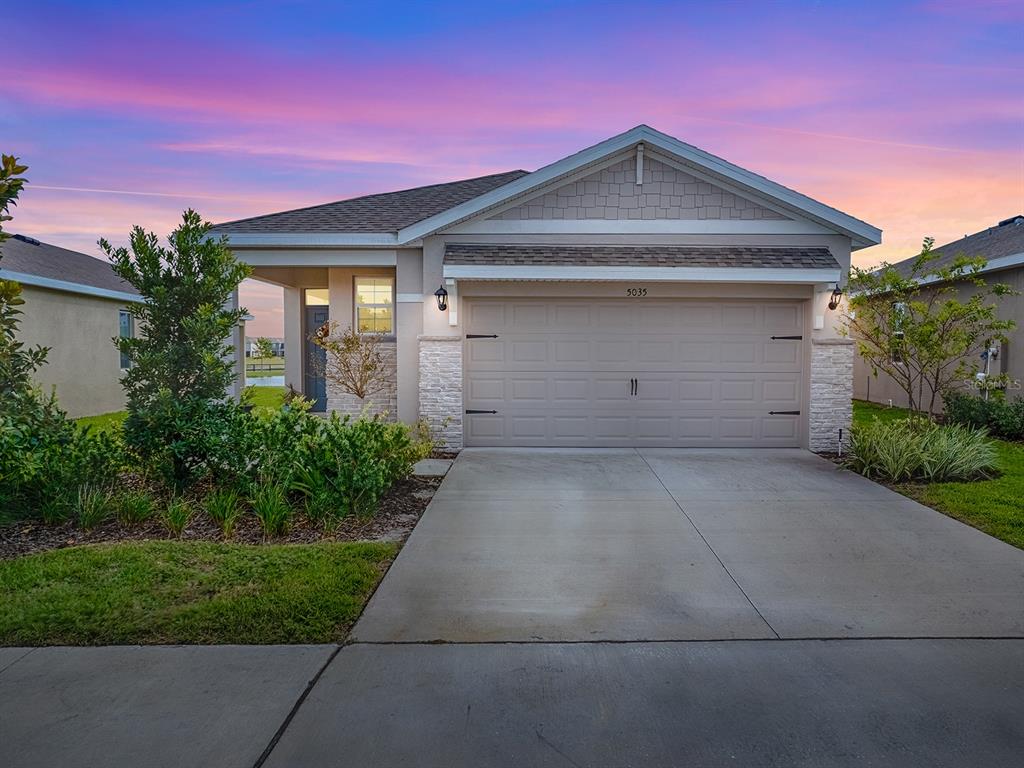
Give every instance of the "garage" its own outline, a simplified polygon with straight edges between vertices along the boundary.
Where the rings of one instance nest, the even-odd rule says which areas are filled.
[[[465,437],[467,446],[716,447],[798,447],[803,444],[805,385],[805,300],[650,299],[639,289],[636,296],[620,299],[473,298],[465,303],[464,378]]]

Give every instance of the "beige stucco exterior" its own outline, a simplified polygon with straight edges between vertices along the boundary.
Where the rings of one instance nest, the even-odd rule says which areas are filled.
[[[993,299],[997,305],[1000,319],[1013,319],[1018,323],[1018,329],[1008,334],[1009,342],[1001,347],[998,361],[993,362],[992,373],[1005,373],[1014,381],[1024,384],[1024,267],[1018,267],[983,274],[984,279],[990,283],[998,282],[1009,285],[1019,294]],[[891,377],[884,373],[873,374],[871,366],[857,353],[854,360],[854,398],[901,407],[907,407],[908,399],[906,394]],[[977,288],[973,284],[965,283],[958,286],[956,294],[959,299],[966,300],[976,292]],[[927,405],[932,392],[927,388],[923,402]],[[1021,395],[1021,389],[1014,389],[1009,395]],[[974,360],[978,365],[982,367],[981,360]],[[936,399],[941,403],[941,397]]]
[[[441,227],[402,246],[315,246],[316,234],[300,246],[233,245],[237,257],[254,265],[254,276],[285,287],[285,343],[289,349],[303,350],[310,329],[304,328],[304,291],[308,288],[329,288],[331,319],[343,326],[353,323],[353,277],[387,273],[395,276],[395,415],[405,423],[426,417],[451,447],[461,447],[464,303],[483,296],[622,299],[627,288],[646,288],[647,299],[696,298],[797,299],[806,302],[805,361],[804,403],[817,398],[803,414],[805,446],[823,450],[833,449],[839,428],[848,432],[853,347],[840,333],[839,313],[826,308],[833,288],[848,274],[854,237],[812,216],[804,216],[771,197],[708,181],[696,168],[648,150],[641,184],[637,184],[637,147],[633,146],[580,170]],[[725,283],[682,280],[647,281],[638,267],[636,281],[453,278],[444,276],[444,252],[449,243],[527,245],[827,247],[839,265],[832,282],[766,282],[751,274]],[[288,354],[286,381],[302,392],[304,354]],[[449,309],[439,312],[433,293],[442,284],[449,293]],[[807,423],[813,410],[817,423],[812,430]]]
[[[24,285],[20,338],[27,346],[42,345],[50,348],[46,363],[37,371],[35,378],[45,392],[56,391],[60,405],[72,417],[95,415],[124,409],[124,397],[120,382],[121,373],[119,353],[111,340],[119,333],[119,310],[126,308],[126,304],[115,300]]]

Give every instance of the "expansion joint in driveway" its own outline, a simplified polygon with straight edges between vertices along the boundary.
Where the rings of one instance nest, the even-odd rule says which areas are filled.
[[[782,637],[765,617],[733,575],[729,569],[685,510],[676,497],[665,484],[644,456],[638,449],[634,449],[637,455],[645,465],[671,499],[680,512],[686,519],[732,581],[743,595],[751,607],[774,635],[777,640]]]

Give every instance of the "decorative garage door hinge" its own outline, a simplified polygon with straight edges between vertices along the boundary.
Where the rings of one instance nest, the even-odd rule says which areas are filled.
[[[495,410],[484,410],[470,409],[466,409],[464,414],[495,414],[498,412]]]
[[[802,340],[802,335],[786,335],[774,336],[770,336],[771,340]]]
[[[466,334],[466,339],[487,338],[498,338],[498,334]]]
[[[769,415],[800,415],[801,412],[798,410],[793,411],[769,411]]]

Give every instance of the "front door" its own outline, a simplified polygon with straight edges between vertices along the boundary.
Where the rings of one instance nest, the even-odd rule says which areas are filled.
[[[304,385],[303,396],[313,401],[312,411],[325,412],[327,405],[326,388],[326,381],[324,375],[324,368],[326,360],[326,354],[324,350],[309,339],[315,331],[329,320],[329,307],[326,305],[306,306],[306,320],[305,327],[306,331],[304,369]]]

